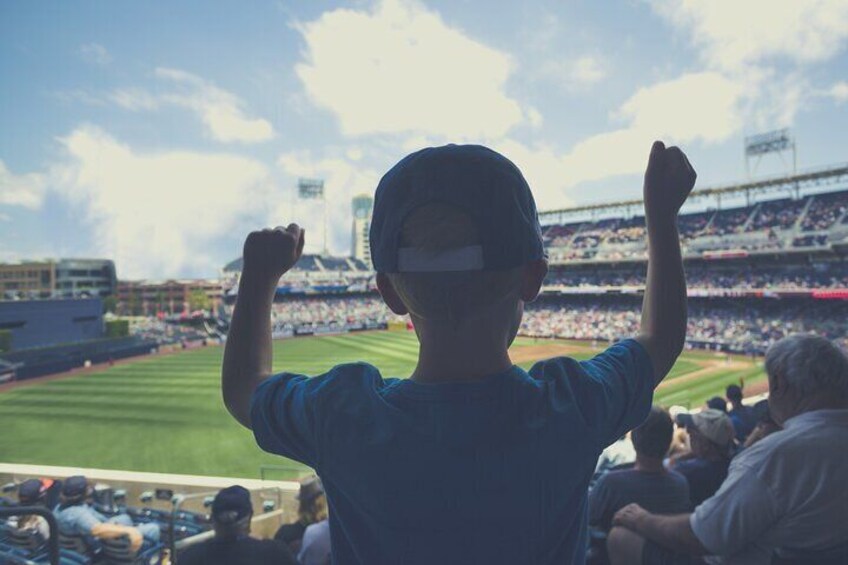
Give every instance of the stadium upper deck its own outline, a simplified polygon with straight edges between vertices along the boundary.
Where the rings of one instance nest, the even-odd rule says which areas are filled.
[[[801,196],[801,191],[836,183],[843,185],[848,181],[848,167],[840,166],[811,172],[715,189],[700,190],[693,194],[695,199],[714,198],[718,206],[709,210],[680,215],[679,223],[684,254],[687,258],[708,257],[718,254],[725,256],[743,256],[753,254],[841,252],[848,248],[848,190],[843,187],[839,190]],[[641,210],[641,201],[631,201],[544,212],[541,216],[544,224],[543,233],[552,264],[597,262],[644,261],[646,257],[644,217],[636,212]],[[770,198],[751,204],[751,198],[763,193],[792,191],[794,197]],[[748,201],[747,205],[721,209],[721,198],[742,196]],[[591,217],[573,222],[567,219],[581,215]]]

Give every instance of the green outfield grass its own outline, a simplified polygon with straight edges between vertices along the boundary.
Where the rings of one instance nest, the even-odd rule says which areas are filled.
[[[251,433],[237,425],[224,409],[219,390],[219,377],[223,348],[216,346],[169,355],[148,357],[98,371],[48,382],[36,383],[0,393],[0,462],[25,463],[158,472],[258,478],[261,465],[277,465],[286,468],[271,474],[272,478],[293,478],[308,471],[303,465],[263,453],[255,445]],[[376,365],[387,376],[407,376],[412,370],[418,353],[414,334],[382,332],[292,339],[276,342],[274,352],[275,368],[316,375],[341,362],[366,361]],[[687,374],[703,369],[703,363],[717,358],[700,353],[684,355],[675,367],[667,385],[656,394],[657,403],[697,406],[742,376],[747,384],[763,378],[762,369],[751,364],[725,369],[719,367],[697,379],[684,379]],[[515,347],[546,343],[519,338]],[[593,354],[588,348],[574,357],[587,358]]]

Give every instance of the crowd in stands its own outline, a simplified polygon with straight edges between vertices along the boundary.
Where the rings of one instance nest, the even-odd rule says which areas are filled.
[[[729,301],[705,300],[690,300],[687,339],[692,346],[718,348],[741,353],[762,353],[772,344],[786,335],[801,332],[813,332],[835,340],[847,340],[845,321],[848,317],[848,305],[843,301],[736,299]],[[527,306],[520,330],[523,335],[542,337],[553,337],[611,342],[637,334],[641,320],[641,300],[637,297],[611,296],[571,296],[555,298],[544,298]]]
[[[364,295],[356,297],[340,297],[328,296],[317,298],[294,299],[275,303],[272,309],[272,323],[278,327],[305,327],[333,325],[342,326],[358,323],[370,323],[377,324],[384,323],[394,318],[379,296],[373,295]]]
[[[154,341],[160,345],[177,344],[182,343],[202,341],[209,337],[206,331],[197,327],[175,323],[170,323],[155,317],[149,317],[134,321],[130,330],[132,334],[146,340]]]
[[[735,564],[820,565],[843,564],[848,553],[848,523],[844,519],[848,497],[843,484],[847,464],[841,447],[848,439],[846,402],[848,398],[848,355],[820,336],[794,335],[775,344],[767,354],[765,364],[771,391],[769,399],[747,407],[741,402],[742,389],[734,384],[727,388],[727,398],[713,398],[703,409],[690,413],[676,406],[669,409],[681,430],[671,431],[672,418],[655,408],[644,424],[631,432],[636,457],[629,470],[614,469],[597,479],[590,493],[590,515],[595,517],[593,526],[603,531],[590,554],[590,563],[676,565],[714,563]],[[686,502],[675,486],[682,475],[688,487],[688,509],[679,509]],[[680,432],[683,446],[674,445]]]
[[[1,506],[41,507],[54,515],[58,529],[62,564],[85,565],[92,563],[167,563],[170,528],[170,513],[103,503],[86,476],[72,476],[63,480],[43,478],[27,479],[15,485],[18,501],[3,497]],[[185,540],[185,549],[178,550],[177,561],[183,565],[229,565],[240,563],[259,565],[330,565],[330,545],[327,501],[320,479],[312,477],[303,482],[296,498],[299,505],[296,520],[280,527],[273,539],[262,540],[250,536],[254,513],[249,491],[238,485],[224,488],[212,499],[208,516],[182,511],[178,513],[181,520],[192,519],[199,526],[179,538]],[[18,514],[0,522],[0,563],[46,563],[46,545],[52,533],[46,518],[37,514]],[[214,537],[189,543],[189,538],[212,528]]]
[[[844,223],[848,222],[848,193],[844,192],[840,192],[819,196],[815,198],[810,206],[802,223],[802,231],[815,231],[828,229],[841,218]]]
[[[840,261],[812,265],[755,267],[748,265],[725,268],[693,265],[686,268],[687,282],[690,288],[717,289],[763,289],[786,288],[820,289],[833,288],[848,288],[848,262]],[[545,281],[545,285],[560,285],[568,287],[610,287],[631,286],[642,287],[645,283],[645,267],[614,270],[609,269],[589,270],[559,269],[551,271]]]
[[[701,212],[681,215],[678,219],[681,240],[685,246],[697,243],[701,247],[718,250],[726,249],[762,250],[793,247],[813,247],[828,244],[826,234],[791,237],[799,229],[805,232],[831,229],[837,222],[848,223],[848,190],[793,199],[769,200],[743,207]],[[551,225],[544,228],[544,237],[552,258],[557,261],[595,258],[611,260],[645,256],[645,250],[640,246],[627,245],[645,241],[644,216],[625,218],[612,218]],[[717,242],[713,236],[709,241],[700,239],[715,235],[723,239]]]

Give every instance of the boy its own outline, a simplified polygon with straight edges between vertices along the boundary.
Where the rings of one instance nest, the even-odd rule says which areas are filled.
[[[651,408],[652,394],[683,348],[686,324],[686,292],[676,224],[677,213],[694,185],[696,174],[680,150],[656,142],[651,151],[644,186],[650,260],[640,336],[615,345],[588,362],[559,358],[537,363],[529,373],[513,365],[507,353],[520,325],[524,303],[536,298],[548,268],[532,192],[516,166],[502,156],[481,146],[448,146],[421,150],[403,159],[384,176],[376,190],[370,247],[380,293],[393,313],[410,315],[420,342],[418,365],[409,379],[384,379],[376,368],[364,363],[340,365],[315,378],[285,373],[272,376],[272,347],[269,314],[278,278],[294,265],[302,253],[305,233],[296,225],[250,233],[244,246],[244,269],[223,363],[222,388],[227,409],[241,424],[252,429],[260,448],[309,464],[320,474],[329,500],[333,563],[514,564],[583,563],[586,543],[587,486],[600,451],[643,420]]]

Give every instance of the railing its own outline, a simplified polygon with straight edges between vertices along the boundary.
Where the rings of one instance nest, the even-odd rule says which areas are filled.
[[[44,518],[48,524],[50,534],[47,542],[50,565],[59,565],[60,561],[59,542],[59,531],[57,522],[52,512],[43,507],[33,506],[18,506],[10,507],[0,508],[0,518],[23,515],[37,515]]]

